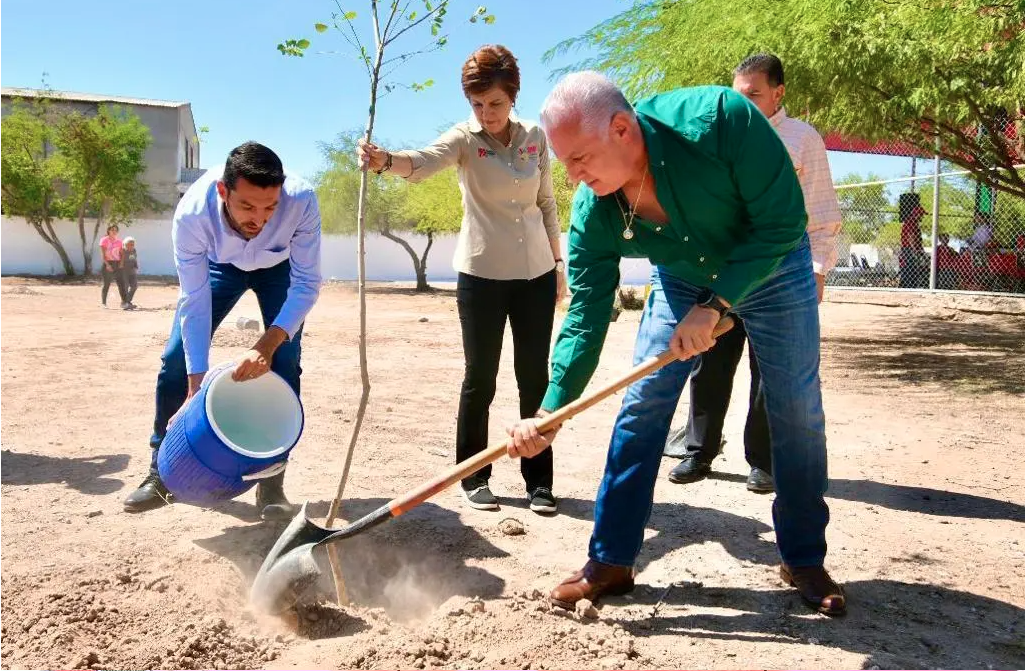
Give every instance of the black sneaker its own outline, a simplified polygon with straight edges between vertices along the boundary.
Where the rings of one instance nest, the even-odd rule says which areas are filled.
[[[260,511],[261,519],[267,521],[283,521],[292,520],[298,509],[288,501],[284,493],[282,483],[283,478],[272,478],[265,481],[258,483],[256,491],[256,506]]]
[[[529,506],[532,511],[538,513],[556,513],[558,507],[557,500],[550,489],[546,487],[538,487],[529,493]]]
[[[480,510],[497,510],[499,507],[498,500],[489,489],[488,485],[484,485],[471,490],[462,489],[464,497],[471,507]]]
[[[130,494],[123,503],[123,507],[126,512],[142,512],[159,508],[172,503],[173,497],[164,486],[157,473],[150,473],[135,491]]]

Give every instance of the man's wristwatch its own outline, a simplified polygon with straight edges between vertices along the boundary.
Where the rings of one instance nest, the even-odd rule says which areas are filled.
[[[703,289],[698,295],[696,301],[697,306],[709,308],[716,310],[721,318],[727,314],[729,308],[715,293],[712,289]]]
[[[560,273],[565,272],[565,262],[561,259],[555,259],[555,270]]]

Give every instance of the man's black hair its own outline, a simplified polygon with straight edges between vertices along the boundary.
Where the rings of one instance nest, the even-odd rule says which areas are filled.
[[[782,63],[776,55],[769,53],[759,53],[747,57],[735,68],[734,75],[743,75],[760,72],[765,74],[770,86],[776,87],[784,84],[784,71]]]
[[[239,178],[243,178],[255,186],[264,188],[282,185],[285,180],[285,175],[280,158],[269,148],[258,143],[250,141],[235,148],[230,152],[226,162],[222,178],[228,189],[234,189]]]

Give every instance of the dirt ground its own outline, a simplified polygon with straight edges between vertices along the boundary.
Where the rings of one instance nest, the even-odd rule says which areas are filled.
[[[605,601],[594,619],[549,610],[543,595],[585,560],[593,503],[618,399],[611,399],[573,421],[561,434],[555,455],[559,515],[543,518],[525,508],[517,466],[500,461],[491,484],[503,503],[499,513],[470,510],[453,491],[340,547],[353,607],[311,603],[289,621],[256,617],[246,607],[248,584],[281,528],[257,520],[252,493],[209,510],[180,504],[142,515],[124,514],[120,503],[145,475],[158,358],[169,329],[176,288],[151,284],[140,287],[137,312],[100,309],[97,287],[8,278],[2,281],[2,668],[11,668],[745,668],[1025,668],[1025,480],[1021,475],[1025,428],[1025,320],[1020,306],[991,315],[984,310],[824,303],[823,377],[830,455],[829,569],[847,585],[850,615],[839,620],[813,614],[777,577],[769,497],[747,493],[741,441],[748,378],[741,372],[727,424],[727,446],[712,478],[683,487],[664,479],[674,461],[663,463],[634,595]],[[351,520],[413,487],[452,462],[455,417],[462,364],[458,324],[451,290],[421,296],[393,287],[375,287],[370,298],[371,405],[350,477],[344,513]],[[306,431],[290,465],[287,492],[322,517],[336,485],[358,397],[356,298],[351,285],[328,285],[308,322],[303,344]],[[628,368],[638,313],[627,313],[611,330],[596,381],[607,381]],[[215,337],[214,363],[239,355],[254,337],[233,325],[238,315],[257,317],[255,299],[247,295]],[[491,422],[495,439],[516,409],[510,346],[506,350]],[[503,535],[498,524],[510,516],[524,524],[523,535]]]

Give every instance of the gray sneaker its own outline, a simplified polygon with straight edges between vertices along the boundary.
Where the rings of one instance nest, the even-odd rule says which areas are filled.
[[[471,507],[480,510],[497,510],[499,506],[497,498],[492,493],[487,485],[484,485],[471,490],[462,489],[462,494]]]

